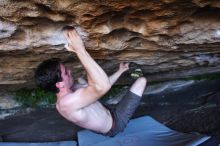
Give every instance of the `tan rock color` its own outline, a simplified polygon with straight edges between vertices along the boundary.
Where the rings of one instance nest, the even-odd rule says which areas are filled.
[[[59,57],[66,59],[74,64],[74,76],[77,77],[82,70],[82,66],[77,61],[76,57],[68,53],[63,46],[66,42],[62,35],[61,30],[64,25],[70,25],[75,26],[82,37],[85,41],[88,50],[94,58],[99,60],[100,65],[110,74],[116,68],[116,64],[120,61],[131,61],[141,65],[146,76],[150,77],[151,81],[173,79],[192,75],[216,72],[220,72],[220,37],[219,33],[220,25],[220,0],[162,0],[158,1],[124,0],[117,1],[111,0],[97,0],[91,1],[87,0],[83,1],[77,0],[32,0],[28,1],[24,0],[15,1],[11,0],[0,0],[0,83],[1,87],[10,87],[7,85],[19,85],[19,87],[28,86],[33,86],[33,71],[40,62],[48,58],[55,57]],[[121,83],[130,82],[125,76]]]

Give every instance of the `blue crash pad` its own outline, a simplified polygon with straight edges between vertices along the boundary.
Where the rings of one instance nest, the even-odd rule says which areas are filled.
[[[88,130],[85,130],[78,132],[78,140],[79,146],[195,146],[205,141],[210,138],[210,137],[202,135],[196,134],[181,133],[173,130],[167,127],[148,116],[144,116],[136,119],[130,120],[130,121],[124,131],[118,134],[114,137],[110,137],[101,135]]]
[[[21,142],[23,143],[19,142],[0,142],[0,146],[77,146],[77,143],[74,141],[62,141],[58,142],[52,142],[36,143],[27,143]]]

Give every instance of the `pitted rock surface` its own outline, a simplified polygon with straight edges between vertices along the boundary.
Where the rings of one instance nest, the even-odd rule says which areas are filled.
[[[144,75],[148,76],[150,81],[157,81],[166,80],[207,73],[219,72],[220,68],[220,5],[220,1],[216,0],[173,0],[141,1],[123,0],[119,1],[111,0],[106,1],[100,0],[89,1],[73,0],[32,0],[28,1],[24,0],[15,1],[11,0],[1,0],[0,5],[0,84],[2,88],[13,88],[14,86],[23,87],[27,87],[34,86],[33,79],[33,72],[37,65],[43,60],[54,57],[60,57],[68,61],[74,69],[73,73],[77,78],[82,71],[82,67],[78,62],[75,56],[67,52],[63,47],[66,42],[62,34],[61,30],[63,26],[68,25],[74,26],[85,42],[86,47],[90,54],[95,58],[108,74],[112,73],[116,68],[119,61],[129,61],[134,62],[142,66]],[[128,75],[121,80],[121,84],[129,82]]]

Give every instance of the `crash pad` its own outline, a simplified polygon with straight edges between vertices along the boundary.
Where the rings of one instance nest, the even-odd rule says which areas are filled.
[[[154,119],[148,116],[144,116],[139,118],[130,120],[130,121],[124,131],[117,134],[116,136],[112,137],[105,136],[101,134],[98,134],[89,130],[84,130],[80,131],[77,133],[79,146],[134,146],[196,146],[202,143],[210,138],[209,136],[202,135],[195,133],[182,133],[171,129],[160,123]]]

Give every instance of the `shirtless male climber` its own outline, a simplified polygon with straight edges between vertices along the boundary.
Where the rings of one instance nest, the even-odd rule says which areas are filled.
[[[63,31],[68,43],[66,47],[67,51],[76,53],[77,56],[85,69],[87,73],[87,85],[77,89],[75,89],[75,85],[72,78],[71,71],[65,67],[59,59],[53,59],[47,60],[41,63],[37,68],[35,75],[37,85],[43,89],[47,91],[51,91],[56,93],[57,98],[56,107],[59,113],[65,118],[70,121],[79,126],[107,136],[114,136],[118,133],[123,131],[132,115],[138,106],[143,93],[146,86],[147,80],[143,77],[139,77],[133,84],[129,90],[119,103],[117,104],[115,108],[109,108],[105,106],[98,101],[101,97],[109,91],[111,87],[117,80],[121,75],[121,74],[129,69],[129,63],[120,63],[119,69],[115,73],[108,77],[101,67],[96,63],[86,50],[83,41],[75,30],[70,28]]]

